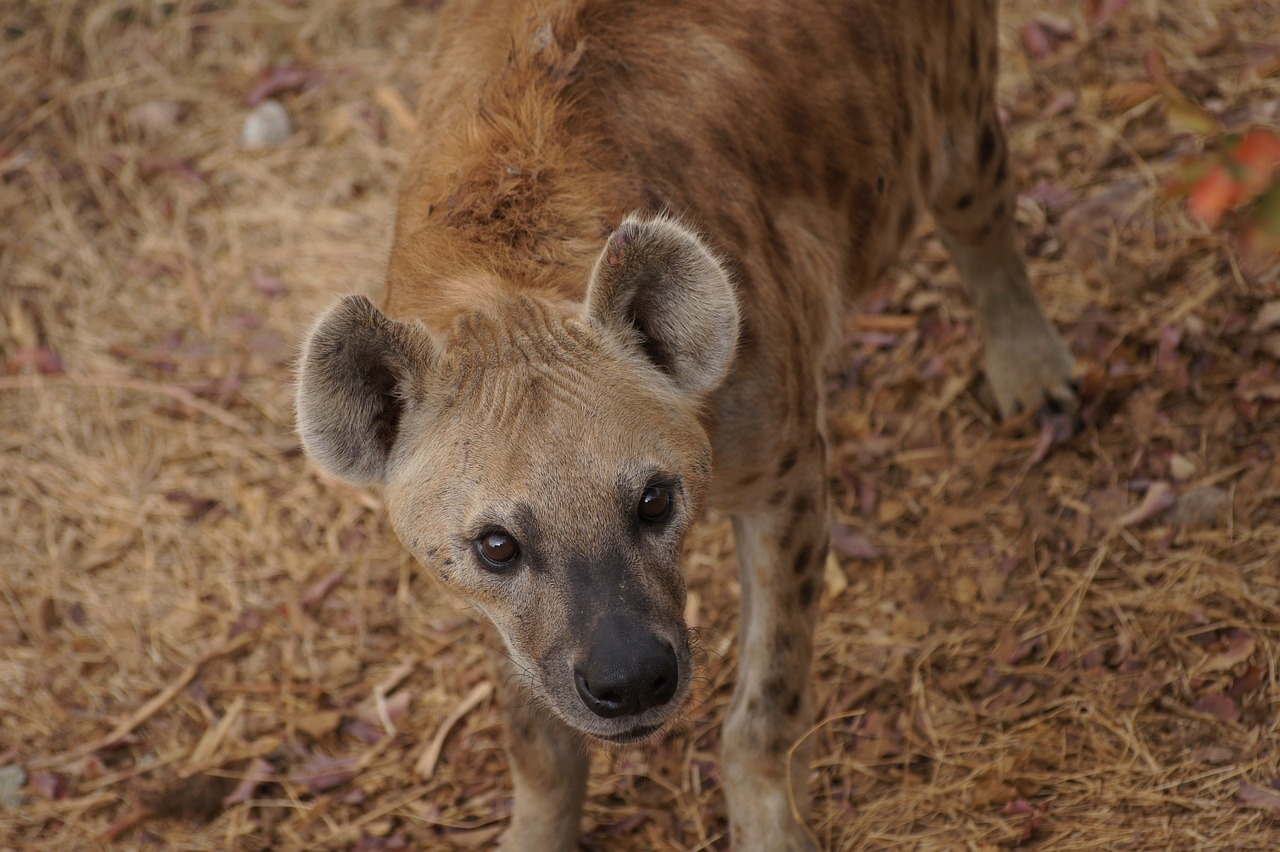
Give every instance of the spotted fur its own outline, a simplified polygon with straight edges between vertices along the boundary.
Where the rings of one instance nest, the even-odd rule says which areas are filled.
[[[994,0],[851,0],[837,4],[810,0],[449,0],[425,67],[420,136],[404,179],[383,307],[352,296],[322,317],[309,339],[300,372],[299,423],[310,456],[337,477],[382,483],[395,529],[406,546],[446,587],[484,613],[495,627],[516,800],[507,848],[557,851],[575,845],[587,767],[582,738],[619,742],[662,735],[678,717],[692,671],[683,622],[682,540],[708,503],[732,516],[742,585],[738,683],[724,729],[724,774],[734,849],[779,852],[812,847],[805,823],[808,751],[792,747],[813,719],[810,661],[828,537],[822,375],[846,303],[885,272],[922,211],[932,211],[976,309],[991,384],[1002,413],[1073,403],[1071,357],[1032,296],[1013,225],[1015,194],[995,101],[996,13]],[[586,657],[621,629],[671,649],[679,681],[670,701],[617,719],[593,715],[573,685]],[[498,572],[478,561],[475,541],[497,528],[521,544],[519,564]],[[636,503],[651,486],[668,489],[675,509],[660,525],[636,525]]]

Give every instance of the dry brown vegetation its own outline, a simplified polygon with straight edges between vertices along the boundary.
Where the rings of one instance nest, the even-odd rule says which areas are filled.
[[[393,543],[375,496],[322,482],[301,458],[291,426],[290,359],[313,313],[338,291],[377,292],[388,242],[396,177],[409,137],[417,55],[432,25],[432,2],[17,0],[0,8],[0,847],[60,849],[157,845],[164,848],[479,848],[491,844],[509,811],[509,790],[480,634],[470,615],[437,593]],[[1033,18],[1047,3],[1007,2],[1004,100],[1024,193],[1021,211],[1037,283],[1087,369],[1083,428],[1063,443],[995,424],[983,399],[971,313],[935,239],[922,232],[898,273],[857,307],[833,389],[837,539],[819,636],[815,828],[829,848],[1263,849],[1280,847],[1280,299],[1274,266],[1240,261],[1227,237],[1193,225],[1160,189],[1177,156],[1202,144],[1169,128],[1143,58],[1157,46],[1177,84],[1234,128],[1280,123],[1275,4],[1254,0],[1059,3],[1064,20]],[[724,849],[717,734],[733,682],[736,581],[727,525],[713,518],[690,547],[691,614],[703,637],[705,677],[686,731],[660,747],[598,757],[584,827],[587,849]],[[296,128],[284,147],[247,152],[236,142],[249,102],[275,91]]]

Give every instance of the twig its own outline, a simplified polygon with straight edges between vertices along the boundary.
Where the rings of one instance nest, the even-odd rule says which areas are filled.
[[[263,440],[252,424],[218,406],[208,403],[189,391],[180,387],[119,376],[97,374],[93,375],[56,375],[44,376],[37,380],[30,377],[0,377],[0,391],[41,389],[49,386],[105,388],[166,396],[207,416],[237,431],[269,448],[274,455],[280,451]]]
[[[789,807],[793,818],[804,830],[806,834],[816,847],[821,847],[817,837],[805,818],[801,811],[795,795],[792,766],[796,750],[812,735],[829,724],[846,719],[856,718],[865,715],[865,710],[856,710],[833,715],[820,720],[813,725],[791,745],[787,752],[786,771],[786,787]]]
[[[165,706],[184,688],[191,682],[205,665],[216,659],[234,653],[252,642],[257,637],[252,633],[242,633],[207,652],[187,666],[177,678],[129,717],[118,724],[109,734],[69,751],[29,761],[28,766],[35,769],[47,768],[64,764],[86,756],[111,745],[126,736]]]
[[[429,780],[433,774],[446,738],[454,726],[470,711],[489,696],[492,691],[492,684],[487,681],[475,686],[462,701],[445,719],[415,765],[415,773],[424,780]]]

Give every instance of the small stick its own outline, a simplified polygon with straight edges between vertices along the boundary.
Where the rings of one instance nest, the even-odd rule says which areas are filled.
[[[29,761],[28,766],[38,769],[60,765],[79,759],[111,745],[126,736],[165,706],[184,688],[191,682],[205,665],[218,658],[234,653],[250,643],[256,638],[253,633],[242,633],[207,652],[187,666],[177,678],[129,717],[118,724],[109,734],[69,751]]]
[[[462,701],[446,718],[437,731],[435,736],[426,748],[415,765],[415,773],[424,780],[428,780],[433,774],[445,741],[452,728],[470,711],[489,696],[492,691],[492,684],[487,681],[476,685]]]

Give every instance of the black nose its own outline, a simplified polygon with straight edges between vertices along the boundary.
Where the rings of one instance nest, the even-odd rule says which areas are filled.
[[[614,718],[637,714],[645,710],[666,704],[675,694],[679,678],[678,664],[674,650],[669,644],[650,635],[624,637],[606,629],[585,662],[575,668],[576,689],[583,702],[593,713],[604,718]]]

